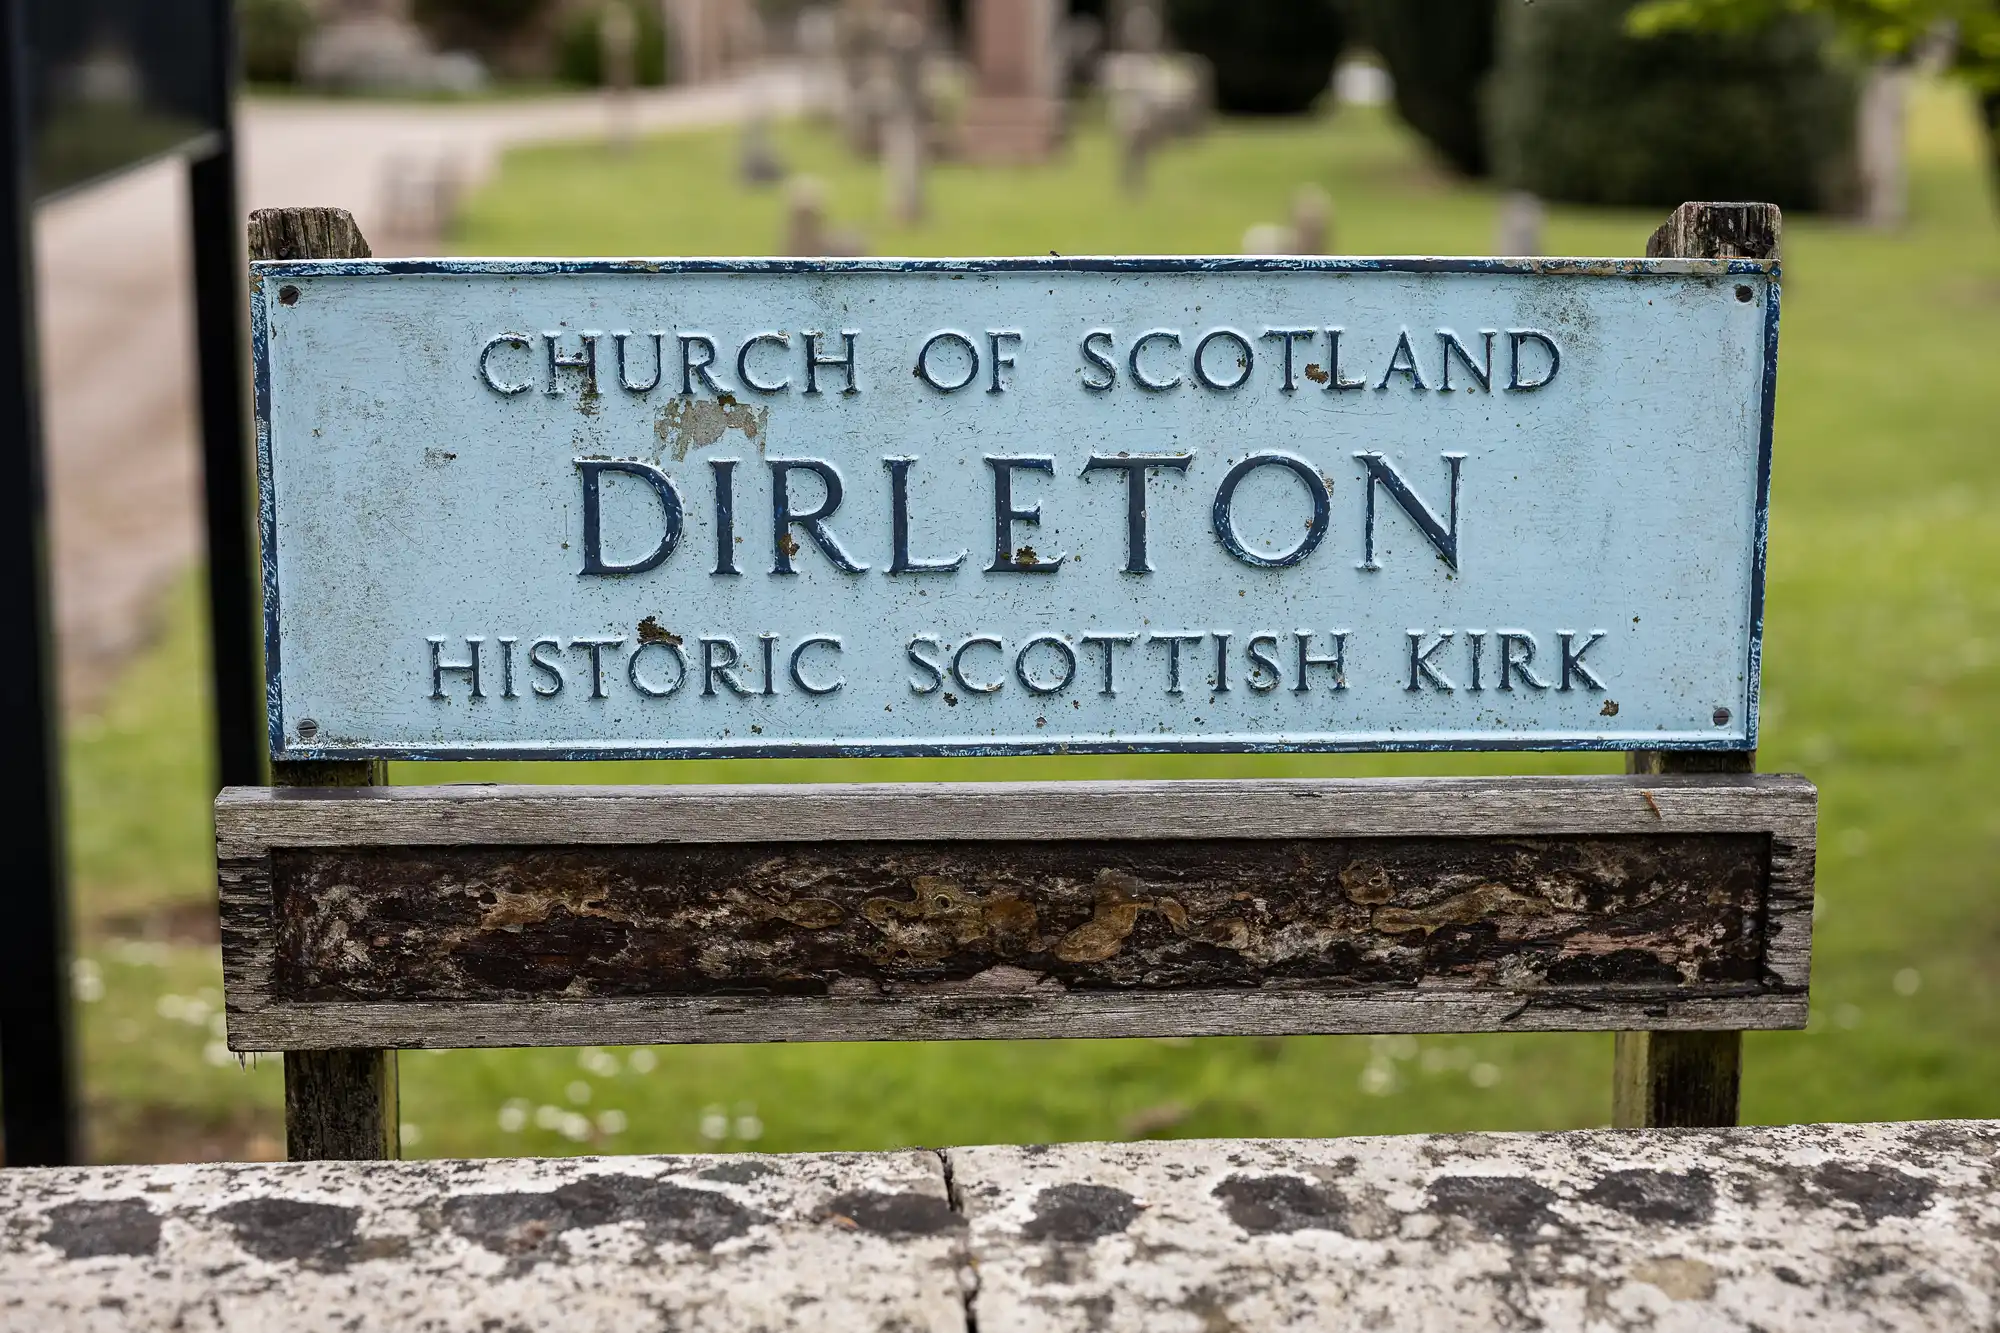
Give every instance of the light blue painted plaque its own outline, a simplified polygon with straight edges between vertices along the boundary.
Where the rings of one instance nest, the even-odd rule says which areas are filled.
[[[543,757],[1244,750],[1754,748],[1778,289],[1776,266],[1753,261],[1050,260],[1010,261],[353,261],[256,264],[253,287],[271,742],[277,757]]]

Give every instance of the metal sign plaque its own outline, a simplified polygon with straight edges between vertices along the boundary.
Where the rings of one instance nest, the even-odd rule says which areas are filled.
[[[1778,297],[1776,266],[1758,261],[1076,259],[967,261],[336,261],[256,264],[253,289],[271,743],[279,758],[704,756],[1254,750],[1754,748]]]

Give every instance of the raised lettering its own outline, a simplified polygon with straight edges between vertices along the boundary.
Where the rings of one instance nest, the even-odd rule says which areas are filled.
[[[1507,330],[1510,343],[1510,377],[1508,387],[1509,391],[1533,391],[1547,386],[1556,376],[1561,364],[1561,355],[1558,346],[1547,333],[1531,329]],[[1548,366],[1539,379],[1531,380],[1524,379],[1522,373],[1522,347],[1529,342],[1539,343],[1547,352]]]
[[[1260,336],[1265,339],[1280,339],[1282,343],[1282,377],[1280,392],[1291,393],[1296,391],[1294,356],[1294,345],[1301,341],[1309,341],[1317,336],[1317,329],[1266,328]]]
[[[845,386],[840,392],[845,396],[857,393],[855,367],[857,330],[843,330],[841,334],[843,353],[838,356],[821,356],[818,340],[825,335],[818,331],[803,331],[806,356],[806,395],[821,395],[818,384],[818,370],[836,368],[844,370]]]
[[[1114,341],[1113,331],[1100,329],[1088,332],[1081,341],[1081,351],[1084,358],[1103,373],[1103,380],[1093,380],[1084,372],[1082,383],[1086,390],[1094,392],[1105,392],[1115,387],[1117,380],[1117,371],[1114,362],[1104,354],[1112,349]],[[1094,344],[1101,339],[1105,347],[1100,351]]]
[[[866,567],[851,560],[825,522],[838,509],[844,495],[839,472],[831,463],[816,459],[768,459],[773,488],[773,575],[796,575],[791,558],[800,549],[790,532],[794,526],[802,527],[828,560],[841,571],[852,574],[864,572]],[[821,503],[809,512],[797,512],[792,507],[789,478],[794,471],[809,472],[818,477],[825,491]]]
[[[913,677],[909,681],[911,691],[921,696],[938,692],[944,684],[948,667],[944,661],[934,662],[917,652],[919,645],[929,645],[942,654],[946,651],[946,644],[941,640],[931,635],[919,635],[912,638],[906,646],[906,653],[911,663],[926,672],[929,678],[928,683]]]
[[[932,389],[948,394],[969,386],[979,375],[980,359],[977,347],[967,335],[954,331],[946,330],[935,333],[922,345],[915,366],[915,375]],[[937,377],[930,365],[932,351],[942,343],[961,348],[966,359],[966,366],[963,376],[953,383],[946,383]]]
[[[987,392],[994,395],[1005,391],[1005,387],[1002,381],[1002,370],[1015,367],[1015,359],[1011,352],[1003,351],[1003,343],[1008,342],[1018,346],[1023,336],[1017,331],[988,329],[990,378]]]
[[[752,691],[740,683],[735,674],[741,667],[739,647],[733,639],[725,636],[700,637],[703,679],[701,695],[712,698],[715,694],[715,681],[720,677],[725,688],[738,697],[747,697]],[[727,656],[717,660],[718,650],[726,651]]]
[[[1041,521],[1041,503],[1024,508],[1015,507],[1011,476],[1018,469],[1054,474],[1053,458],[1045,456],[1022,456],[1004,457],[988,455],[983,458],[992,471],[994,483],[994,561],[985,572],[1054,574],[1067,555],[1042,556],[1027,545],[1014,547],[1014,524],[1021,523],[1039,526]]]
[[[1459,453],[1442,454],[1447,464],[1449,493],[1448,522],[1442,522],[1414,492],[1382,454],[1358,451],[1354,456],[1365,468],[1364,558],[1357,567],[1371,572],[1381,568],[1375,559],[1375,493],[1378,485],[1385,489],[1416,525],[1454,572],[1458,570],[1457,526],[1462,462],[1466,455]]]
[[[1349,379],[1344,377],[1341,364],[1341,340],[1344,330],[1339,327],[1329,327],[1327,331],[1329,336],[1329,371],[1324,389],[1332,393],[1366,388],[1365,378]]]
[[[681,396],[692,396],[696,391],[695,386],[696,380],[712,395],[721,396],[725,391],[711,373],[717,358],[717,348],[713,338],[705,334],[695,333],[678,335],[681,363]],[[697,348],[704,354],[697,360],[694,355]]]
[[[545,650],[561,651],[561,641],[555,638],[540,638],[530,645],[528,660],[530,667],[539,672],[548,683],[544,686],[543,680],[531,681],[531,690],[536,696],[544,698],[554,697],[562,692],[566,679],[559,660],[552,660],[545,656]]]
[[[655,639],[640,642],[629,656],[627,664],[628,681],[636,692],[647,698],[663,698],[672,695],[684,684],[687,674],[687,662],[680,646],[665,640]],[[640,662],[645,653],[656,648],[671,657],[675,673],[672,684],[658,685],[647,680],[640,670]]]
[[[1127,507],[1127,554],[1123,572],[1131,574],[1145,574],[1153,571],[1148,559],[1147,528],[1147,475],[1156,468],[1185,473],[1192,462],[1192,454],[1176,455],[1093,455],[1086,463],[1082,471],[1083,476],[1098,471],[1121,471],[1125,474]]]
[[[505,396],[510,396],[526,392],[533,387],[531,380],[524,380],[518,383],[510,383],[500,380],[494,372],[491,361],[493,352],[498,348],[504,346],[516,348],[522,351],[531,351],[531,341],[527,335],[515,333],[502,333],[488,340],[483,348],[478,362],[480,375],[484,383],[493,390]]]
[[[714,518],[716,530],[716,561],[713,574],[719,576],[731,576],[740,574],[735,562],[734,551],[735,540],[733,499],[734,495],[733,475],[738,459],[710,459],[714,488]]]
[[[1441,366],[1440,392],[1452,391],[1451,374],[1454,357],[1458,360],[1477,383],[1481,391],[1491,392],[1493,345],[1498,330],[1481,330],[1484,347],[1484,365],[1474,362],[1470,353],[1454,332],[1441,329],[1436,332],[1440,342]]]
[[[1303,561],[1325,537],[1330,517],[1330,498],[1323,477],[1305,460],[1293,454],[1270,452],[1247,457],[1232,468],[1218,489],[1212,511],[1212,525],[1218,539],[1229,554],[1246,564],[1270,568],[1286,567]],[[1235,528],[1232,509],[1234,496],[1239,483],[1251,472],[1266,465],[1283,467],[1299,479],[1306,489],[1312,508],[1304,536],[1290,550],[1273,555],[1251,550],[1242,542]]]
[[[782,392],[789,388],[790,381],[788,377],[772,382],[760,381],[753,376],[748,365],[748,359],[753,349],[762,344],[772,344],[788,350],[790,345],[789,334],[776,332],[763,332],[751,336],[742,343],[736,357],[736,370],[738,381],[748,389],[761,394],[772,394]]]
[[[1250,341],[1242,334],[1229,328],[1219,328],[1211,331],[1199,340],[1193,358],[1193,369],[1196,379],[1207,389],[1226,392],[1241,388],[1251,378],[1254,358]],[[1237,350],[1239,372],[1233,379],[1219,380],[1209,374],[1206,364],[1206,353],[1211,344],[1219,340],[1226,340],[1233,343]]]
[[[448,698],[443,689],[443,674],[448,672],[465,676],[470,684],[470,699],[484,698],[481,675],[481,664],[483,636],[465,636],[464,641],[467,647],[468,660],[458,663],[444,662],[441,656],[445,638],[436,636],[428,637],[431,687],[429,698],[433,700],[444,700]]]
[[[1572,646],[1577,631],[1558,630],[1561,661],[1560,681],[1557,687],[1559,692],[1572,690],[1572,677],[1580,677],[1590,690],[1601,692],[1608,687],[1582,660],[1585,653],[1607,633],[1602,630],[1591,630],[1580,648]]]
[[[589,698],[597,701],[607,697],[604,686],[602,658],[604,649],[621,647],[625,641],[623,637],[577,637],[570,640],[569,647],[572,651],[581,646],[589,650],[591,687]]]
[[[583,565],[579,576],[616,576],[642,573],[660,566],[675,549],[683,528],[683,511],[680,496],[671,478],[653,466],[637,461],[575,458],[582,485],[582,527]],[[634,476],[648,483],[662,510],[662,532],[650,554],[630,563],[611,563],[603,558],[600,486],[605,474]]]
[[[1550,683],[1537,677],[1531,668],[1538,645],[1533,635],[1526,631],[1500,630],[1497,636],[1498,652],[1500,656],[1500,678],[1497,688],[1503,691],[1513,691],[1516,676],[1531,689],[1547,690]]]
[[[1181,347],[1181,336],[1177,330],[1158,329],[1142,334],[1132,345],[1128,358],[1128,368],[1133,382],[1143,389],[1155,392],[1171,390],[1181,384],[1181,377],[1177,374],[1169,380],[1154,380],[1145,375],[1141,368],[1141,355],[1150,343],[1157,341],[1169,342],[1176,348]]]
[[[639,383],[631,379],[628,372],[627,340],[634,336],[629,330],[612,334],[615,344],[618,379],[621,387],[628,392],[642,394],[653,391],[661,382],[664,365],[663,341],[665,335],[661,332],[650,333],[654,345],[655,361],[652,377],[649,382]]]
[[[1148,634],[1148,642],[1155,644],[1166,644],[1168,651],[1168,694],[1177,695],[1183,693],[1181,679],[1181,648],[1183,644],[1199,644],[1205,636],[1199,632],[1177,632],[1159,633]]]
[[[1391,358],[1380,382],[1376,387],[1378,391],[1386,390],[1391,377],[1401,373],[1408,377],[1412,391],[1422,391],[1427,388],[1420,371],[1407,329],[1402,329]]]
[[[1077,670],[1076,653],[1062,637],[1051,634],[1041,634],[1029,639],[1014,656],[1014,675],[1030,693],[1037,695],[1051,695],[1066,689],[1074,680]],[[1027,666],[1027,657],[1032,650],[1043,645],[1053,648],[1061,662],[1061,677],[1052,684],[1037,681]]]
[[[837,677],[830,683],[822,685],[807,678],[802,670],[802,658],[807,651],[816,647],[831,647],[837,654],[843,649],[840,637],[829,635],[815,635],[803,639],[794,649],[790,656],[789,669],[790,678],[795,687],[808,695],[821,696],[832,694],[842,688],[845,683],[844,677]]]
[[[967,653],[977,645],[991,646],[1004,653],[1004,644],[998,637],[987,635],[974,635],[963,641],[952,655],[950,665],[951,675],[960,688],[970,693],[989,694],[1000,690],[1003,682],[995,682],[988,684],[976,683],[968,679],[964,673],[963,661]]]
[[[1438,629],[1436,642],[1428,648],[1421,647],[1425,631],[1412,629],[1407,631],[1409,648],[1409,669],[1408,680],[1405,687],[1407,691],[1420,691],[1426,683],[1436,691],[1452,692],[1455,688],[1452,682],[1441,673],[1432,660],[1455,637],[1451,629]]]
[[[597,363],[597,343],[600,335],[594,332],[579,333],[580,351],[574,355],[562,352],[559,345],[565,335],[559,331],[544,332],[548,378],[545,394],[550,397],[560,397],[564,393],[558,372],[567,369],[584,371],[586,396],[595,396],[598,392]]]
[[[1101,647],[1103,651],[1103,683],[1099,693],[1107,697],[1115,697],[1117,692],[1115,673],[1115,655],[1117,647],[1128,646],[1137,641],[1138,634],[1115,634],[1087,633],[1080,636],[1080,641],[1088,647]]]
[[[1297,650],[1297,681],[1293,687],[1293,692],[1302,694],[1310,691],[1308,672],[1313,666],[1331,670],[1335,692],[1347,689],[1344,667],[1346,640],[1350,631],[1332,631],[1329,636],[1333,640],[1331,653],[1323,656],[1311,653],[1310,648],[1314,635],[1310,631],[1300,630],[1294,632]]]
[[[1258,634],[1251,637],[1246,646],[1246,657],[1252,665],[1246,676],[1246,685],[1255,693],[1266,693],[1282,685],[1282,672],[1279,663],[1270,653],[1278,645],[1278,637],[1273,634]]]
[[[961,566],[968,553],[963,549],[953,558],[912,558],[909,548],[910,543],[908,505],[908,470],[917,460],[912,457],[888,457],[883,460],[891,477],[892,559],[888,574],[947,572],[954,571]]]

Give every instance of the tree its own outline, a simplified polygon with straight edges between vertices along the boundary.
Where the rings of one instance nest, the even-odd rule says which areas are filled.
[[[1647,0],[1632,11],[1628,22],[1635,33],[1647,34],[1690,29],[1722,31],[1753,29],[1792,14],[1816,14],[1828,19],[1857,54],[1874,61],[1907,60],[1943,31],[1955,34],[1954,69],[1973,88],[1979,99],[1987,137],[1989,170],[2000,185],[2000,0]]]

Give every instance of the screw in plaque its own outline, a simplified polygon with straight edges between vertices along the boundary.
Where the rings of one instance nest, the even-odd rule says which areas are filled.
[[[1732,716],[1730,708],[1725,707],[1717,707],[1712,714],[1712,720],[1715,726],[1727,726]]]
[[[1735,290],[1736,301],[1743,303],[1750,303],[1754,297],[1753,289],[1747,285],[1736,285]]]
[[[296,732],[299,738],[304,741],[311,741],[318,735],[319,725],[313,718],[302,718],[296,725]]]
[[[288,307],[296,305],[300,296],[300,291],[298,287],[288,284],[281,287],[279,294],[280,303]],[[1747,292],[1747,288],[1739,288],[1739,291]],[[1746,296],[1740,299],[1748,299]]]

